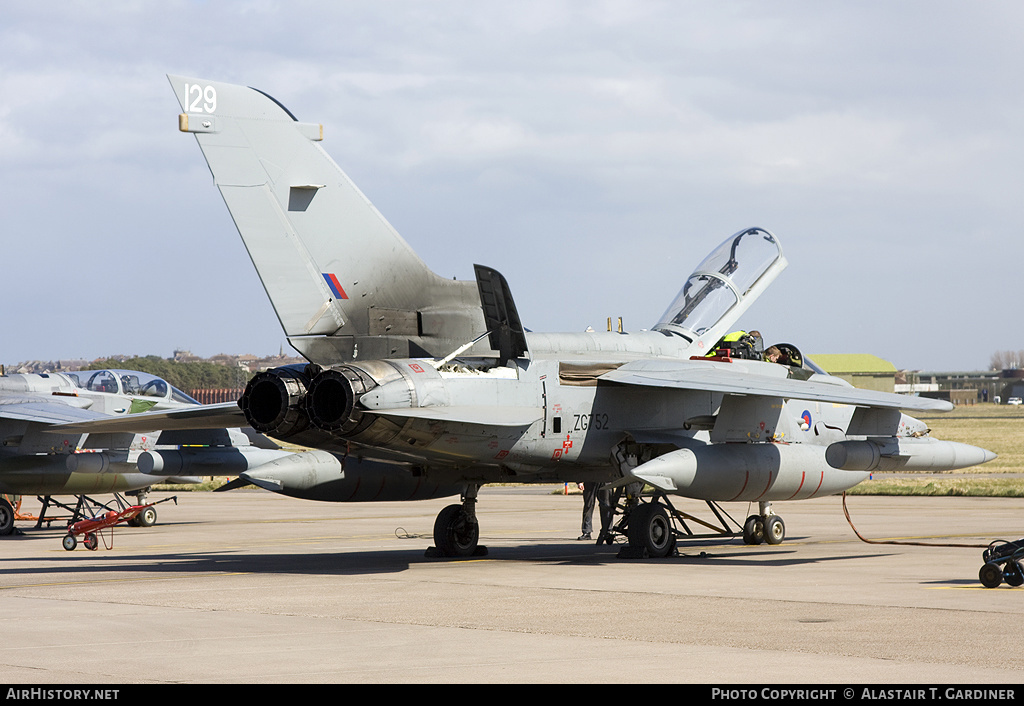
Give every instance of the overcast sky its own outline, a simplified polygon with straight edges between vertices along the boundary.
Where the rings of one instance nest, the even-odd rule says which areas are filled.
[[[324,147],[427,263],[440,274],[472,280],[474,262],[496,267],[507,277],[525,325],[537,331],[578,331],[621,315],[629,331],[655,324],[690,272],[725,237],[750,225],[777,234],[791,265],[740,322],[774,342],[793,342],[806,353],[874,353],[905,369],[984,370],[993,351],[1024,348],[1018,313],[1024,278],[1022,143],[1024,139],[1024,4],[1017,2],[522,2],[197,2],[0,2],[0,195],[3,326],[0,362],[130,354],[277,353],[287,343],[193,137],[177,132],[178,105],[165,73],[251,85],[274,96],[302,121],[324,124]]]

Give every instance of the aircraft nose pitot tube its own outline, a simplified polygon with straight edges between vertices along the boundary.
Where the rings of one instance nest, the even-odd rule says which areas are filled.
[[[309,378],[305,373],[302,366],[285,366],[257,373],[248,383],[239,401],[239,405],[242,410],[249,425],[258,432],[269,434],[277,438],[286,438],[302,431],[309,426],[309,418],[303,404],[309,384]]]

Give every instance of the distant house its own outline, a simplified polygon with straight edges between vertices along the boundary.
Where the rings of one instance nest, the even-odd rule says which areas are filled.
[[[845,380],[854,386],[859,388],[894,393],[897,369],[892,363],[871,354],[809,354],[809,358],[820,367],[830,374]]]
[[[189,350],[179,349],[173,350],[173,360],[176,362],[197,362],[202,359],[194,355]]]

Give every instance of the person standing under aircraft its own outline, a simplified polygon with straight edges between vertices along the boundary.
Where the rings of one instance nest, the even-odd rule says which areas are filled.
[[[576,539],[579,541],[591,541],[593,528],[592,517],[599,489],[601,484],[596,482],[577,483],[579,488],[583,491],[583,509],[582,516],[581,535]]]
[[[597,543],[605,542],[612,545],[613,537],[609,531],[613,524],[616,508],[622,491],[621,488],[613,490],[606,485],[602,485],[599,489],[597,493],[601,523],[601,530],[598,536]]]

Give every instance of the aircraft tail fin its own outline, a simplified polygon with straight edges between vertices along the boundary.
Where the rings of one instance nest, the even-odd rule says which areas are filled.
[[[322,125],[300,122],[278,101],[257,89],[200,79],[168,76],[184,112],[179,117],[179,130],[194,134],[289,341],[311,361],[325,366],[365,357],[408,357],[440,355],[485,329],[476,282],[449,280],[433,273],[318,144],[323,138]]]

